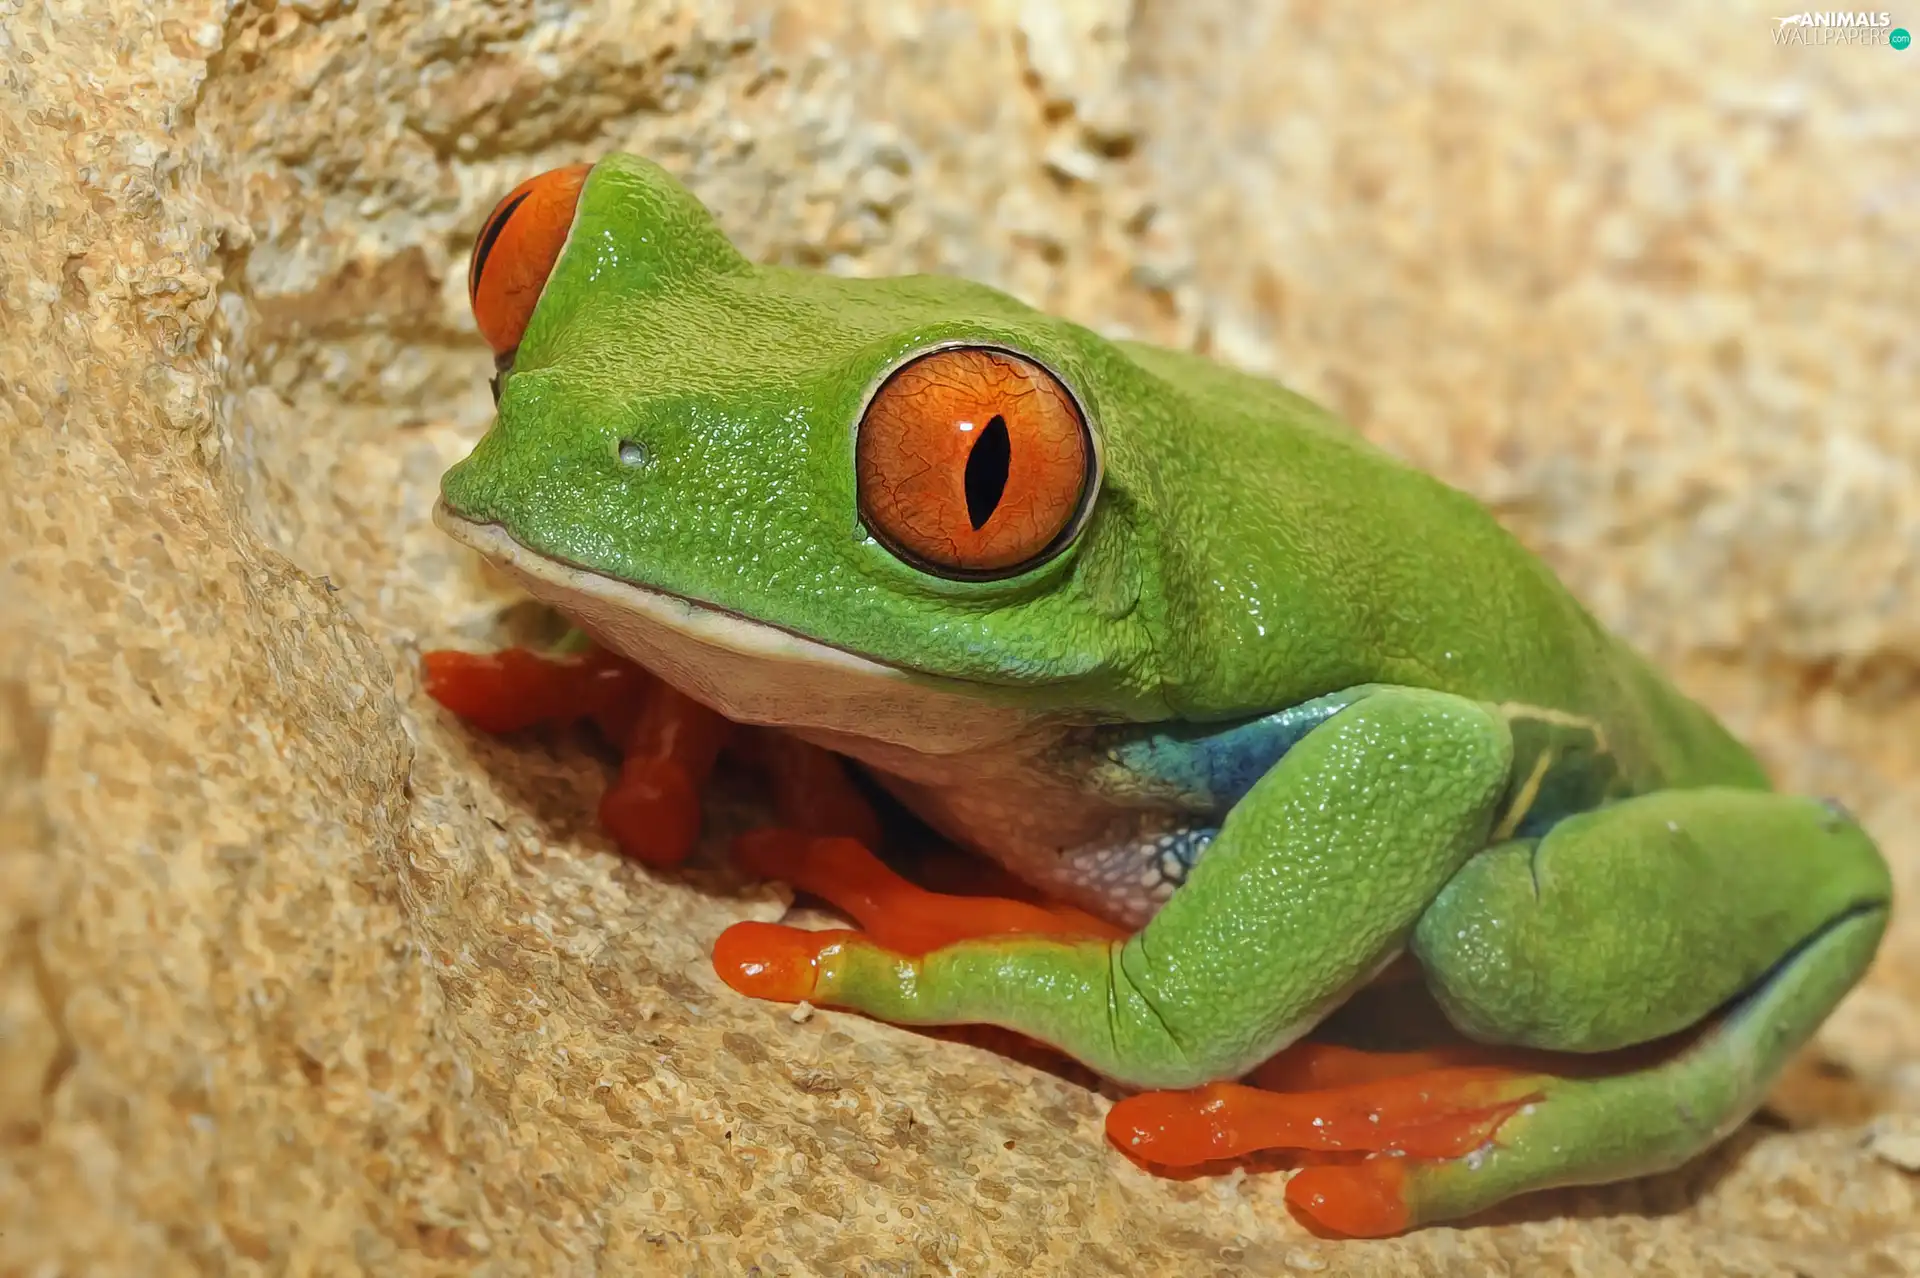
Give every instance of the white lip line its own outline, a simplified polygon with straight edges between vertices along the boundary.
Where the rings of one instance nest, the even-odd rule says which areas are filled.
[[[551,558],[518,541],[500,523],[475,521],[456,514],[440,499],[432,511],[435,523],[453,539],[522,573],[561,588],[579,590],[649,616],[683,634],[743,653],[836,666],[853,673],[897,680],[924,680],[973,686],[967,681],[891,666],[760,621],[672,593],[638,585]]]

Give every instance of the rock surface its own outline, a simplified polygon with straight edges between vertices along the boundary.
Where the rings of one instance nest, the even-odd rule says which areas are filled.
[[[1204,347],[1331,402],[1373,437],[1490,501],[1594,606],[1759,745],[1783,783],[1844,798],[1882,838],[1908,901],[1920,890],[1920,435],[1920,50],[1777,46],[1771,21],[1710,4],[1372,7],[1137,0],[600,3],[587,7],[325,0],[32,0],[0,9],[0,456],[0,942],[0,1274],[781,1273],[1920,1274],[1920,1191],[1910,1150],[1920,1102],[1920,918],[1901,912],[1877,968],[1779,1088],[1764,1121],[1681,1173],[1631,1185],[1538,1197],[1472,1226],[1366,1245],[1316,1241],[1286,1216],[1276,1178],[1156,1181],[1102,1146],[1098,1096],[993,1055],[829,1013],[803,1022],[728,995],[703,958],[724,923],[781,908],[715,869],[657,878],[617,860],[590,820],[606,765],[573,737],[493,741],[463,730],[419,693],[422,648],[498,643],[529,622],[511,594],[427,524],[437,476],[485,427],[487,358],[463,315],[463,259],[484,210],[522,175],[623,146],[679,170],[753,256],[860,274],[927,268],[976,276],[1108,330]]]

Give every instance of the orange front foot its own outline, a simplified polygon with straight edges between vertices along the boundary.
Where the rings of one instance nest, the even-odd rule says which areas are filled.
[[[702,823],[701,796],[733,725],[715,712],[664,683],[656,683],[648,691],[621,742],[625,756],[617,779],[604,794],[599,810],[599,821],[625,854],[652,866],[666,868],[680,865],[697,845]]]
[[[1465,1154],[1487,1142],[1510,1115],[1539,1096],[1543,1078],[1494,1066],[1465,1066],[1431,1070],[1321,1091],[1279,1094],[1236,1083],[1217,1083],[1189,1091],[1144,1093],[1119,1101],[1108,1114],[1106,1133],[1116,1146],[1145,1163],[1185,1168],[1271,1149],[1386,1152],[1418,1158],[1449,1158]]]
[[[596,647],[578,656],[555,658],[513,647],[489,655],[440,650],[423,654],[423,683],[429,695],[481,729],[499,734],[541,724],[591,719],[624,753],[619,776],[604,794],[598,812],[599,822],[625,854],[654,866],[679,865],[696,846],[701,826],[701,795],[732,725],[624,658]]]
[[[943,895],[926,891],[892,871],[863,845],[849,838],[812,837],[789,830],[763,829],[741,836],[734,845],[734,861],[750,873],[782,881],[828,902],[858,922],[874,945],[912,957],[968,939],[1024,933],[1111,939],[1126,935],[1123,930],[1070,907],[1038,905],[1007,899]]]
[[[545,723],[564,723],[633,705],[653,681],[641,668],[598,648],[576,657],[552,658],[516,646],[486,655],[439,649],[422,654],[423,686],[427,694],[462,718],[487,732],[506,733]]]

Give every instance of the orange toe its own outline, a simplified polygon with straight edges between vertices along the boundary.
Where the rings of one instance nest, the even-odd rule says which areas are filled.
[[[1383,1237],[1402,1232],[1412,1225],[1410,1209],[1405,1197],[1406,1158],[1378,1155],[1358,1164],[1310,1166],[1301,1170],[1287,1184],[1285,1196],[1289,1207],[1317,1232],[1354,1237]]]
[[[423,690],[447,708],[486,732],[505,733],[544,723],[563,723],[592,716],[606,728],[608,715],[628,714],[652,683],[652,677],[623,658],[596,648],[579,655],[553,657],[516,646],[485,654],[436,649],[422,654]]]
[[[1168,1167],[1185,1167],[1235,1156],[1231,1130],[1220,1119],[1225,1106],[1209,1087],[1187,1091],[1145,1092],[1119,1100],[1108,1112],[1105,1127],[1109,1141],[1135,1158]]]
[[[425,691],[446,708],[485,731],[495,733],[514,732],[544,722],[565,718],[574,709],[565,665],[518,647],[481,655],[449,650],[428,651],[422,655],[422,681]]]
[[[774,924],[748,921],[731,925],[716,941],[711,958],[717,973],[733,990],[750,997],[782,1002],[798,1002],[814,995],[822,952],[860,934],[844,930],[810,931]]]
[[[697,845],[701,828],[702,810],[698,788],[683,766],[672,758],[630,758],[623,766],[616,782],[607,789],[599,807],[599,823],[615,840],[624,854],[656,867],[669,868],[683,863]]]

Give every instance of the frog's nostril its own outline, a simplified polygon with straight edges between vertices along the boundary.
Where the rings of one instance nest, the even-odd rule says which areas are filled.
[[[640,441],[632,439],[622,439],[618,446],[618,455],[621,462],[627,466],[637,468],[647,465],[651,459],[650,451]]]

